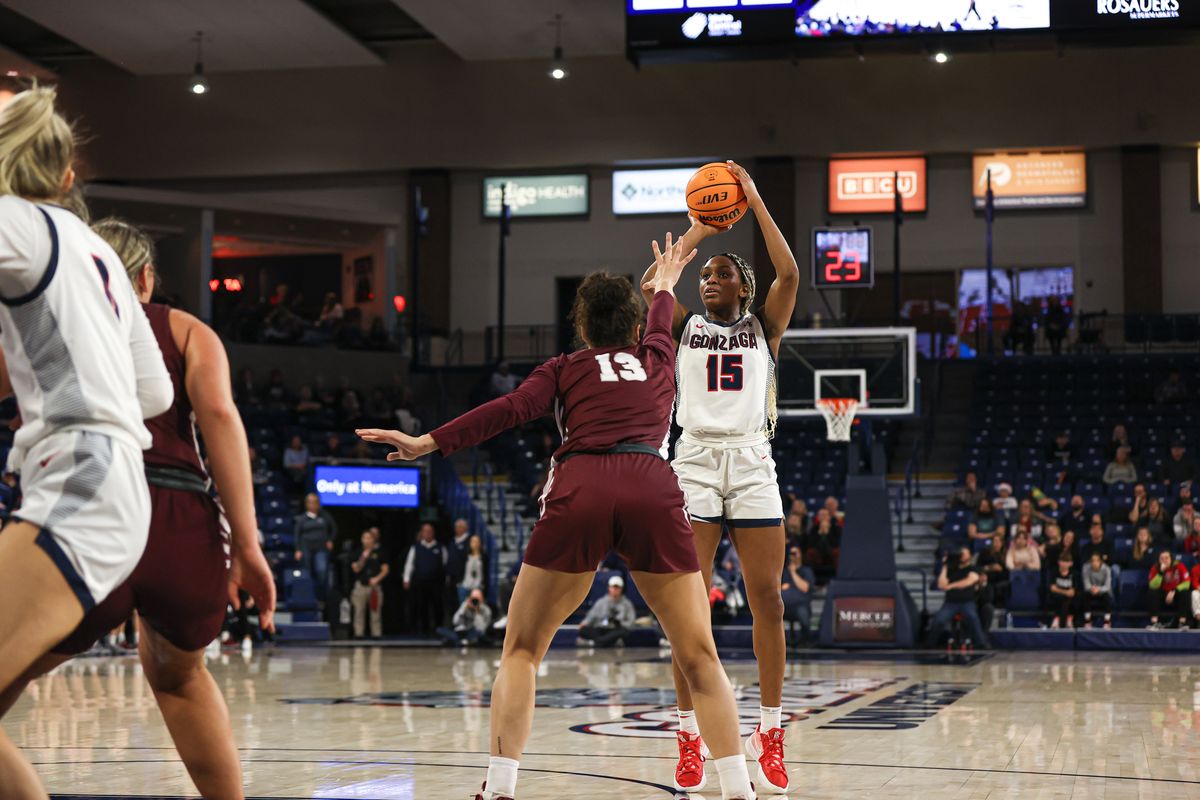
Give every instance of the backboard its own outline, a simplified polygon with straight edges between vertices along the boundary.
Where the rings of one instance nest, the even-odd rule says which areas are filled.
[[[901,417],[917,414],[916,328],[846,328],[842,329],[792,329],[784,333],[779,350],[779,379],[778,408],[780,418],[815,417],[822,416],[815,403],[820,398],[849,397],[859,400],[858,416]]]

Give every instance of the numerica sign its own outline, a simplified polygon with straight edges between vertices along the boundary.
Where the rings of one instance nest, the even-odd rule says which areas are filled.
[[[829,162],[829,212],[839,214],[888,213],[893,211],[898,186],[903,212],[922,212],[926,210],[926,163],[923,157],[906,158],[834,159]]]

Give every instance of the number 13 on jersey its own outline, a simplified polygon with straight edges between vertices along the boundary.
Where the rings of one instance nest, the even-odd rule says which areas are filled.
[[[595,359],[599,365],[602,382],[615,382],[621,380],[638,382],[645,381],[647,377],[645,370],[637,357],[630,353],[620,352],[613,354],[605,353],[596,355]],[[614,371],[613,362],[620,368]]]

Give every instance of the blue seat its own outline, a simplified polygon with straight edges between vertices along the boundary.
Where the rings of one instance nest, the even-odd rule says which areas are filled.
[[[1148,573],[1143,570],[1130,570],[1122,570],[1118,583],[1118,592],[1117,603],[1118,609],[1125,611],[1134,610],[1141,610],[1145,608],[1148,588]]]
[[[273,515],[265,517],[263,524],[263,529],[265,533],[278,533],[290,531],[293,527],[289,518],[282,515]]]
[[[1008,610],[1013,611],[1036,611],[1041,609],[1040,591],[1041,587],[1041,575],[1039,571],[1024,570],[1011,573],[1010,580],[1010,594]]]
[[[306,575],[285,582],[286,599],[288,610],[311,610],[317,608],[314,585],[313,580]]]

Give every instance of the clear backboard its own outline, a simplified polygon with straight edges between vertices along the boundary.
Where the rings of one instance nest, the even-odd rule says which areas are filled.
[[[821,417],[816,401],[823,398],[848,397],[859,401],[858,416],[899,417],[917,414],[917,385],[916,332],[914,328],[847,328],[843,329],[797,329],[785,331],[780,345],[778,408],[780,418]]]

